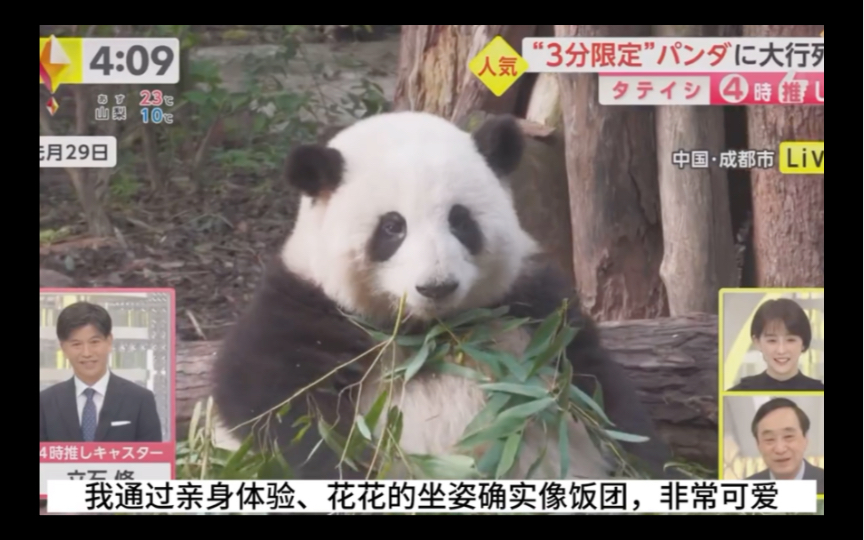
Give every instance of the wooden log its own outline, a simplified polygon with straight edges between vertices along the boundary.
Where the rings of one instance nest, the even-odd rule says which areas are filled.
[[[664,247],[660,274],[664,282],[668,296],[670,315],[694,312],[716,313],[718,308],[718,292],[720,288],[736,286],[737,270],[735,262],[727,175],[726,169],[714,166],[709,162],[706,168],[680,168],[672,163],[672,155],[681,150],[704,150],[715,156],[725,149],[724,111],[722,107],[696,107],[660,106],[656,108],[658,165]],[[654,27],[655,35],[667,37],[699,37],[708,35],[711,30],[702,25],[658,25]]]
[[[574,265],[577,285],[586,308],[597,320],[621,320],[662,317],[667,313],[665,287],[658,273],[664,252],[658,188],[655,123],[653,107],[605,107],[598,104],[598,78],[596,74],[559,74],[571,209]],[[649,36],[650,26],[608,25],[604,26],[555,25],[555,35],[561,37]]]
[[[715,468],[717,463],[717,318],[712,315],[699,314],[673,318],[600,323],[605,344],[614,352],[616,360],[622,364],[633,379],[641,397],[649,408],[661,434],[668,442],[678,458]],[[177,387],[176,391],[177,439],[185,438],[195,403],[207,399],[210,390],[209,373],[220,342],[179,342],[177,349]]]
[[[758,287],[824,287],[824,175],[783,175],[775,163],[774,167],[751,170],[754,221],[753,226],[757,281]],[[824,141],[824,106],[754,106],[747,107],[749,147],[758,150],[776,150],[782,141]],[[822,25],[744,25],[744,35],[762,37],[816,37],[822,30]]]

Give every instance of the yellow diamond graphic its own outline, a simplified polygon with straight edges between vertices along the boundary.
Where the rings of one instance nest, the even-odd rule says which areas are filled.
[[[468,63],[469,70],[479,78],[495,96],[500,97],[527,71],[529,64],[500,36],[496,36],[483,50]]]

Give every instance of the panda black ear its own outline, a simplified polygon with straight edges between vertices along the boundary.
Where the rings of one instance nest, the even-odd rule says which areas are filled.
[[[344,160],[340,152],[336,149],[314,144],[306,144],[295,148],[288,157],[285,172],[286,178],[291,185],[297,188],[310,197],[316,198],[334,191],[342,181]]]
[[[507,176],[516,170],[521,161],[524,148],[524,135],[515,117],[508,115],[499,115],[487,119],[472,135],[480,153],[484,156],[488,165],[499,177]]]

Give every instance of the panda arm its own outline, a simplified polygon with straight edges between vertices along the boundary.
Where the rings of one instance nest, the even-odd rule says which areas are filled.
[[[560,268],[541,259],[533,271],[527,272],[514,287],[506,302],[510,307],[510,315],[542,320],[561,307],[565,298],[569,300],[568,320],[579,332],[568,348],[567,355],[573,367],[574,384],[589,395],[593,395],[597,384],[601,387],[605,412],[618,431],[650,437],[650,441],[638,443],[622,442],[622,447],[642,461],[652,476],[661,477],[670,475],[664,472],[664,465],[671,460],[671,451],[656,431],[654,425],[631,380],[623,368],[602,345],[599,333],[593,321],[582,312],[579,301]]]
[[[277,267],[270,269],[250,306],[224,342],[214,367],[214,398],[221,418],[229,428],[242,424],[279,407],[293,396],[288,412],[280,421],[272,417],[262,431],[266,417],[255,428],[256,433],[276,441],[298,478],[317,479],[335,479],[341,477],[337,469],[338,457],[329,447],[318,448],[310,460],[310,455],[320,439],[316,425],[312,426],[297,443],[291,444],[300,427],[292,424],[311,412],[310,405],[345,437],[355,414],[348,392],[341,392],[362,377],[364,367],[358,364],[344,365],[374,346],[367,334],[347,320],[317,288]],[[254,429],[250,422],[235,432],[241,439]],[[350,478],[345,466],[343,478]]]
[[[621,446],[640,461],[642,465],[652,477],[662,478],[671,474],[664,471],[665,466],[672,458],[670,450],[657,432],[644,404],[640,399],[634,385],[622,366],[613,360],[610,353],[600,345],[595,328],[588,322],[580,331],[583,335],[582,339],[578,338],[568,346],[567,355],[573,367],[573,383],[590,396],[594,395],[599,384],[601,392],[603,409],[609,419],[614,425],[613,429],[626,433],[648,437],[648,442],[621,442]]]

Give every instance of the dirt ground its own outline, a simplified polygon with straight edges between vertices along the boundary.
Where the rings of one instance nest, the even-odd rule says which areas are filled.
[[[265,258],[277,253],[293,222],[296,197],[288,188],[275,182],[273,188],[261,189],[259,180],[232,178],[219,183],[219,192],[195,194],[173,186],[169,192],[148,200],[141,198],[132,203],[114,204],[110,211],[114,225],[120,233],[113,238],[96,240],[88,238],[78,202],[63,170],[42,169],[40,181],[40,228],[58,230],[66,226],[71,233],[60,242],[40,247],[40,269],[61,273],[42,273],[40,285],[99,287],[170,287],[176,290],[178,340],[219,339],[238,316],[258,280]]]

